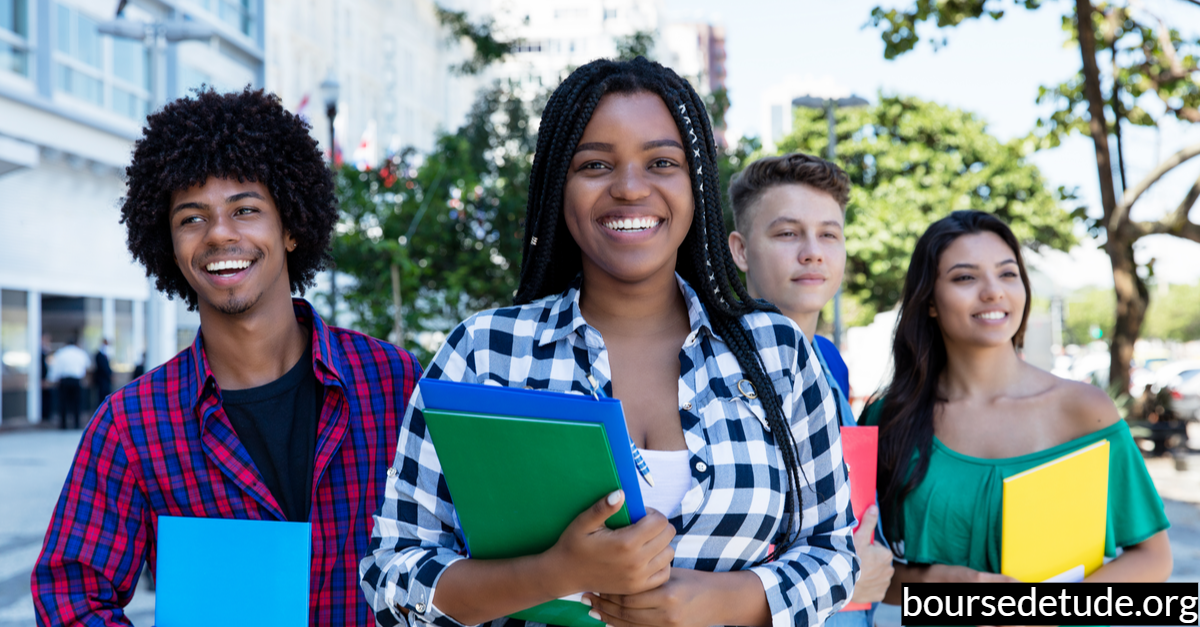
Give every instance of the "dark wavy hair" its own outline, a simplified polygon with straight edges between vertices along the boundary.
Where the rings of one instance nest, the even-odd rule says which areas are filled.
[[[127,245],[135,260],[143,264],[161,292],[183,298],[193,310],[197,305],[197,295],[175,263],[168,217],[172,193],[205,183],[211,177],[263,183],[279,211],[284,229],[296,240],[296,248],[286,256],[291,291],[302,294],[330,259],[328,250],[338,214],[332,177],[306,121],[284,109],[277,96],[247,87],[242,92],[218,93],[206,87],[193,96],[175,100],[148,117],[142,138],[136,142],[131,163],[126,169],[128,190],[121,207],[121,221],[127,227]]]
[[[678,252],[676,270],[693,287],[708,312],[716,330],[734,353],[743,372],[756,389],[783,458],[788,480],[785,525],[776,538],[772,560],[794,545],[800,508],[798,450],[779,397],[760,360],[752,334],[741,324],[740,316],[755,311],[778,311],[772,304],[750,298],[741,282],[729,251],[722,211],[716,149],[709,118],[702,100],[689,83],[664,66],[639,57],[631,61],[596,60],[577,69],[552,93],[541,118],[534,162],[531,170],[520,286],[513,302],[518,305],[564,291],[582,269],[582,254],[562,218],[566,177],[575,149],[601,98],[608,94],[653,93],[661,98],[674,118],[685,146],[695,206],[691,227]]]
[[[959,210],[931,224],[916,244],[905,279],[900,310],[893,342],[893,379],[884,393],[879,429],[879,452],[878,479],[881,513],[889,538],[902,539],[904,534],[903,504],[906,497],[923,479],[927,471],[933,439],[933,419],[936,406],[946,400],[937,393],[940,378],[948,363],[944,340],[938,321],[929,315],[941,256],[952,243],[962,236],[990,232],[1001,238],[1013,252],[1026,295],[1020,326],[1012,339],[1013,348],[1021,348],[1031,305],[1031,289],[1019,243],[1008,226],[994,215],[979,211]],[[893,551],[902,558],[897,541],[892,543]]]
[[[850,181],[843,169],[836,164],[812,155],[801,153],[791,153],[786,155],[761,158],[755,161],[733,177],[730,183],[729,194],[734,220],[735,228],[742,229],[746,224],[746,213],[753,204],[757,202],[766,191],[775,186],[790,184],[806,185],[830,195],[844,212],[849,200]]]

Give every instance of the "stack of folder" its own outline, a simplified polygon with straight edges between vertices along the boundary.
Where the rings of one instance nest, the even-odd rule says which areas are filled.
[[[1109,441],[1102,440],[1004,480],[1001,572],[1024,582],[1079,582],[1103,565],[1107,515]]]
[[[624,489],[626,503],[606,523],[614,529],[640,520],[645,514],[621,404],[616,399],[425,379],[420,384],[425,419],[472,558],[495,559],[537,554],[552,547],[566,527],[582,512],[615,490]],[[574,596],[545,603],[512,616],[523,620],[574,627],[603,627],[603,623],[587,616],[589,609]]]

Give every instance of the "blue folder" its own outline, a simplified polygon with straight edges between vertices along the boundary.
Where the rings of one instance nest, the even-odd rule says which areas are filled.
[[[158,517],[155,617],[155,627],[248,626],[306,627],[309,623],[309,598],[311,559],[311,523],[163,516]]]
[[[588,396],[543,390],[535,390],[431,379],[425,378],[419,382],[421,396],[426,408],[457,412],[474,412],[525,418],[538,418],[603,424],[610,445],[631,521],[635,522],[646,516],[636,469],[629,445],[630,440],[620,400],[605,397],[597,398]]]

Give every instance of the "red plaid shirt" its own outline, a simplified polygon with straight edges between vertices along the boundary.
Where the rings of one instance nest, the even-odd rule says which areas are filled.
[[[39,624],[129,625],[122,609],[130,600],[144,559],[155,570],[158,515],[277,520],[287,520],[225,415],[199,333],[191,348],[110,396],[87,426],[46,535],[31,581]],[[383,497],[387,471],[393,460],[399,425],[421,367],[406,351],[356,332],[326,326],[306,301],[294,300],[296,318],[312,329],[313,369],[325,395],[318,419],[310,521],[313,526],[310,603],[310,625],[372,625],[374,616],[359,587],[358,564],[370,542],[374,513]],[[197,590],[196,603],[204,603],[203,590]]]

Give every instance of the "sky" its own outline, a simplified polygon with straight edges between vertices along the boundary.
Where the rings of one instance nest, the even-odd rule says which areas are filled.
[[[1039,86],[1059,84],[1078,71],[1081,61],[1077,47],[1065,47],[1061,19],[1064,1],[1050,2],[1038,12],[1014,8],[1001,20],[974,20],[944,32],[949,43],[938,52],[925,42],[893,62],[883,58],[883,45],[877,30],[866,26],[875,2],[860,0],[742,0],[733,5],[727,0],[664,0],[666,15],[671,20],[704,20],[726,26],[727,82],[732,105],[728,113],[729,137],[761,134],[761,93],[789,76],[832,81],[874,102],[880,93],[911,95],[973,112],[986,121],[991,132],[1003,141],[1026,135],[1046,109],[1035,104]],[[1033,159],[1053,187],[1078,188],[1083,203],[1099,213],[1098,177],[1090,138],[1074,137],[1059,148],[1034,155]],[[1045,255],[1034,264],[1067,291],[1086,285],[1112,285],[1111,265],[1094,240],[1086,239],[1075,251]],[[1200,139],[1200,126],[1166,122],[1160,134],[1141,128],[1125,132],[1128,173],[1131,183],[1150,170],[1164,156]],[[1158,280],[1174,283],[1193,283],[1200,279],[1200,245],[1165,235],[1142,239],[1137,248],[1139,262],[1155,257]],[[1153,188],[1135,207],[1134,218],[1152,220],[1175,206],[1200,174],[1199,157]],[[1143,4],[1170,23],[1194,35],[1200,30],[1200,7],[1173,0],[1145,0]],[[885,7],[904,6],[909,3],[879,0]],[[1192,209],[1193,221],[1200,221],[1200,208]]]

